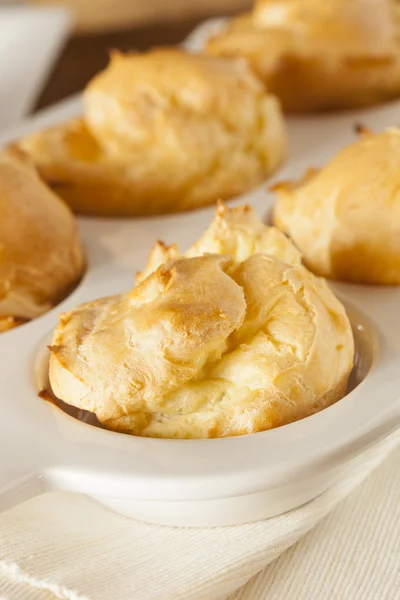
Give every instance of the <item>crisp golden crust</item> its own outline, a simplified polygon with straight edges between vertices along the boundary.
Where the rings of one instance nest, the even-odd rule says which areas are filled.
[[[269,91],[280,99],[284,110],[291,112],[307,112],[364,106],[396,97],[400,94],[400,40],[399,36],[400,12],[391,0],[315,0],[259,0],[255,5],[253,12],[233,20],[225,30],[211,39],[206,51],[214,56],[245,57],[254,70],[266,84]]]
[[[8,151],[0,154],[0,331],[8,330],[23,322],[41,314],[50,308],[67,294],[70,289],[81,277],[84,267],[84,257],[78,236],[76,222],[68,207],[40,180],[35,170],[24,155],[15,151]]]
[[[85,117],[30,136],[20,142],[20,146],[31,155],[44,179],[79,213],[114,216],[166,213],[193,209],[241,194],[262,182],[282,161],[286,152],[286,132],[279,104],[242,60],[217,59],[187,54],[178,50],[163,49],[143,54],[113,55],[109,67],[89,84],[84,95]]]
[[[327,166],[299,182],[281,186],[277,191],[277,200],[274,212],[274,223],[291,237],[303,254],[306,266],[315,273],[329,278],[371,284],[400,285],[400,129],[391,129],[378,135],[367,133],[358,141],[340,152]]]
[[[136,435],[171,438],[202,438],[238,435],[265,430],[305,417],[333,403],[344,395],[353,362],[354,346],[351,328],[343,307],[324,282],[299,265],[299,256],[294,247],[270,246],[268,240],[270,229],[257,222],[254,214],[246,207],[230,211],[220,206],[218,218],[188,254],[205,252],[231,249],[231,254],[209,254],[180,258],[177,247],[167,248],[159,244],[147,268],[148,274],[131,292],[85,304],[62,316],[53,336],[50,363],[50,382],[55,395],[65,402],[95,413],[100,421],[111,429]],[[293,260],[294,265],[288,265],[277,258],[263,253],[274,247]],[[253,221],[254,236],[252,245],[242,223]]]
[[[229,208],[219,201],[215,217],[210,226],[195,244],[190,247],[184,254],[180,254],[177,244],[167,246],[161,241],[157,242],[151,250],[145,269],[136,275],[136,283],[140,283],[160,266],[178,258],[200,256],[207,253],[229,255],[234,257],[238,261],[242,261],[255,254],[261,253],[277,257],[288,264],[301,265],[301,254],[289,239],[277,228],[267,226],[259,219],[251,206],[245,205],[234,208]]]
[[[272,428],[312,414],[343,396],[353,362],[353,342],[351,329],[343,308],[324,283],[301,266],[293,267],[265,255],[257,254],[240,263],[228,257],[212,255],[178,260],[169,266],[162,266],[132,292],[84,305],[63,316],[54,334],[50,364],[50,381],[55,394],[65,402],[95,413],[100,421],[112,429],[137,435],[172,438],[205,438],[246,434]]]

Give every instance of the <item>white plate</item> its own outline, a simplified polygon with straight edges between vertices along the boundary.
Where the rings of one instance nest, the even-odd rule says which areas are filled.
[[[0,131],[7,129],[30,110],[40,91],[61,48],[70,29],[71,21],[70,13],[66,9],[47,7],[37,8],[19,7],[0,7]]]
[[[46,385],[47,345],[59,313],[87,300],[129,289],[133,283],[133,273],[140,269],[154,240],[176,241],[185,249],[212,220],[214,208],[189,213],[159,217],[128,219],[110,219],[78,218],[89,261],[88,273],[73,294],[55,309],[28,324],[0,336],[0,510],[38,493],[56,489],[73,490],[90,494],[114,509],[143,520],[174,525],[225,525],[261,519],[286,511],[316,496],[333,483],[345,465],[400,426],[400,289],[335,284],[334,288],[349,310],[357,338],[358,355],[356,377],[364,380],[337,404],[309,418],[274,430],[241,437],[211,440],[163,440],[135,437],[104,430],[77,419],[36,396],[38,388]],[[375,131],[398,124],[400,101],[371,109],[328,116],[289,119],[290,159],[275,179],[299,176],[306,167],[321,165],[344,145],[355,139],[354,124],[360,121]],[[24,124],[27,131],[76,115],[81,105],[75,100],[59,110],[43,113],[36,122]],[[262,217],[268,213],[272,200],[263,186],[233,203],[251,202]],[[8,140],[23,133],[20,127]]]

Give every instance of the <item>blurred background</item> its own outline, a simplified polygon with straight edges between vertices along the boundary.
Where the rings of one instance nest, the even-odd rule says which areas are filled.
[[[72,32],[63,49],[52,73],[37,102],[36,109],[41,108],[58,101],[82,89],[90,78],[107,64],[109,49],[117,48],[124,50],[144,50],[154,45],[176,44],[183,40],[200,22],[209,17],[231,15],[250,8],[253,0],[27,0],[23,4],[46,6],[64,6],[72,11],[74,26]],[[0,4],[19,4],[19,0],[10,1],[0,0]]]

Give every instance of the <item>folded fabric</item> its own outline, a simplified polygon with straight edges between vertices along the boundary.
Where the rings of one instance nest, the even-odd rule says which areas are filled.
[[[53,600],[57,598],[72,600],[208,600],[224,598],[231,600],[303,600],[310,598],[344,600],[391,600],[400,597],[400,476],[398,468],[400,458],[399,431],[348,466],[343,476],[334,487],[306,505],[283,515],[261,522],[231,527],[196,528],[175,528],[146,524],[114,514],[88,497],[67,493],[51,493],[36,498],[5,513],[0,516],[0,598],[11,600]],[[393,452],[387,463],[335,511],[330,512]],[[282,555],[329,513],[330,517],[288,552]]]

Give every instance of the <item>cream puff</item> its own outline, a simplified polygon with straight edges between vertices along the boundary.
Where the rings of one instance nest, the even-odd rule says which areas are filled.
[[[42,314],[64,298],[82,276],[85,264],[83,252],[74,217],[70,210],[40,179],[35,170],[24,155],[16,151],[0,152],[0,332],[11,329]]]
[[[194,55],[175,49],[157,49],[143,54],[127,54],[113,53],[109,66],[89,83],[84,94],[84,117],[29,136],[18,144],[31,156],[45,181],[78,213],[107,216],[124,216],[166,213],[193,209],[213,203],[218,199],[228,199],[248,191],[266,179],[281,164],[286,152],[286,131],[278,100],[266,91],[264,84],[252,73],[245,61]]]
[[[279,98],[285,111],[292,112],[308,112],[359,107],[384,101],[400,96],[400,13],[393,0],[275,0],[257,0],[252,12],[232,20],[225,29],[210,40],[206,49],[209,54],[220,57],[244,57],[266,85],[269,91]]]
[[[95,413],[100,422],[110,429],[135,435],[166,438],[204,438],[233,436],[257,432],[283,425],[312,414],[339,400],[345,394],[349,374],[353,365],[354,345],[351,327],[343,307],[322,279],[316,277],[299,264],[299,256],[293,247],[289,255],[290,241],[268,244],[269,228],[259,224],[251,246],[249,230],[241,230],[240,221],[253,213],[247,210],[242,214],[220,215],[210,231],[181,258],[176,247],[170,251],[170,260],[164,265],[160,246],[159,267],[154,261],[148,268],[149,273],[132,291],[85,304],[62,316],[53,336],[50,363],[50,382],[55,395],[64,402]],[[274,247],[284,252],[285,257],[294,259],[291,265],[272,254]],[[224,254],[218,254],[218,243]],[[202,254],[212,248],[213,253]]]
[[[277,197],[273,218],[275,225],[289,235],[303,254],[305,265],[316,274],[333,279],[367,284],[400,285],[400,129],[393,128],[381,134],[364,133],[358,141],[344,149],[319,171],[312,171],[299,181],[276,186]]]

